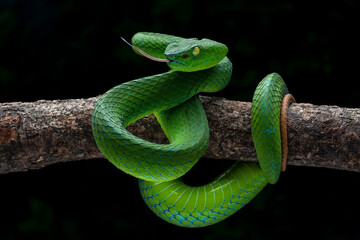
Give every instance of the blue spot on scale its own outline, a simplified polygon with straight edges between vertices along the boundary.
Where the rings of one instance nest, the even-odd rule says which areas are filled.
[[[273,134],[274,133],[272,129],[264,129],[264,133],[265,132],[269,134]]]

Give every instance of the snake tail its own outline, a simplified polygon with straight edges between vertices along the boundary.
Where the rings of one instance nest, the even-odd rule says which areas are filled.
[[[282,172],[286,171],[287,157],[288,153],[288,149],[287,130],[287,116],[288,108],[291,104],[296,102],[295,98],[290,94],[289,93],[284,96],[282,103],[280,118],[281,135],[282,153],[282,163],[281,170]]]

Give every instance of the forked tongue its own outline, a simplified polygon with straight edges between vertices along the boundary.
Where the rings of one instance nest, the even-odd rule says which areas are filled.
[[[148,54],[142,50],[134,46],[128,42],[123,38],[121,37],[122,40],[127,44],[137,51],[145,57],[146,57],[154,61],[161,62],[169,62],[172,60],[167,59],[157,58],[152,56]]]

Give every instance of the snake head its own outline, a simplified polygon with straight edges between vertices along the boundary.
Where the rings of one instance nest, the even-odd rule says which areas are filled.
[[[226,55],[229,49],[223,44],[212,40],[206,39],[199,40],[195,39],[185,39],[179,42],[169,44],[166,49],[164,53],[166,57],[169,61],[167,63],[172,70],[188,72],[203,70],[214,66],[218,64]]]

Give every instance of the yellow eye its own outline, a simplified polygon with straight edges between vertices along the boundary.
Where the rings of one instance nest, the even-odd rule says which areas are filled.
[[[200,52],[200,51],[199,47],[195,47],[193,50],[192,54],[195,56],[197,56]]]

